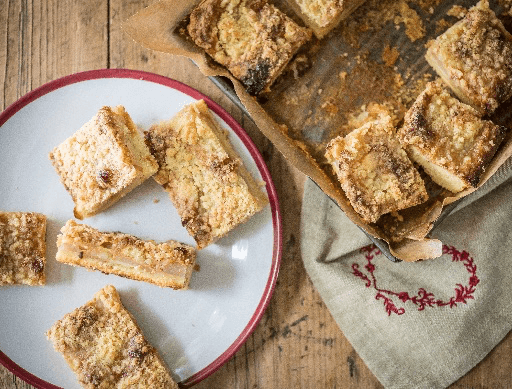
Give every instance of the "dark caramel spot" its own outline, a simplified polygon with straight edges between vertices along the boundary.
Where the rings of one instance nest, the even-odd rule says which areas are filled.
[[[150,129],[151,130],[144,133],[144,140],[151,153],[157,160],[160,163],[165,160],[165,156],[167,148],[166,145],[165,138]]]
[[[212,161],[210,165],[211,170],[218,176],[221,177],[229,174],[235,170],[236,166],[236,162],[230,158],[228,157],[220,161],[216,160]]]
[[[266,5],[266,1],[260,0],[249,0],[247,3],[247,7],[257,13],[261,11],[264,6]]]
[[[476,188],[478,186],[480,179],[481,174],[483,171],[484,170],[480,167],[478,167],[470,174],[465,177],[466,181],[470,183],[471,185],[472,186]]]
[[[107,249],[111,249],[112,247],[112,243],[108,241],[101,243],[100,246]]]
[[[240,80],[245,87],[247,92],[252,95],[256,95],[263,91],[267,85],[270,74],[270,64],[266,61],[262,61],[256,65],[256,67],[248,70],[248,75]]]
[[[151,350],[150,346],[147,343],[141,334],[137,334],[131,338],[128,343],[128,349],[127,353],[130,358],[136,359],[140,362]]]
[[[156,152],[156,151],[153,144],[152,137],[151,132],[150,134],[147,130],[145,133],[144,131],[144,140],[146,145],[149,149],[152,155],[153,153],[153,156]]]
[[[175,246],[174,250],[179,252],[183,254],[184,255],[188,255],[189,251],[186,247],[180,246],[176,247]]]
[[[424,115],[418,112],[415,112],[413,117],[411,121],[411,123],[414,128],[415,129],[422,128],[426,127],[427,123],[427,121]]]
[[[200,230],[195,231],[193,235],[194,239],[198,242],[203,240],[207,238],[209,236],[209,232],[203,229],[198,229]]]
[[[414,112],[409,129],[414,134],[419,136],[424,139],[432,139],[435,134],[429,126],[425,117],[422,113],[418,112]]]
[[[133,349],[135,350],[130,350],[129,349],[128,354],[131,358],[141,359],[148,353],[144,353],[141,349]]]
[[[182,226],[185,227],[191,222],[192,218],[182,218],[181,221]]]
[[[44,267],[44,263],[42,259],[40,258],[36,258],[31,262],[30,266],[32,270],[36,273],[40,273],[43,271]]]
[[[128,235],[124,235],[120,241],[120,244],[123,245],[136,245],[138,240],[136,237]],[[111,244],[109,248],[113,247],[112,246]]]
[[[217,26],[217,22],[223,9],[220,4],[220,0],[211,3],[207,6],[204,7],[200,6],[195,8],[190,15],[190,23],[188,27],[188,32],[196,44],[207,50],[215,45],[216,34],[214,33]]]
[[[108,169],[103,169],[98,172],[98,177],[101,182],[105,184],[109,184],[112,178],[112,172]]]
[[[93,306],[86,306],[79,310],[74,318],[76,322],[77,333],[83,329],[92,325],[97,321],[97,312]]]

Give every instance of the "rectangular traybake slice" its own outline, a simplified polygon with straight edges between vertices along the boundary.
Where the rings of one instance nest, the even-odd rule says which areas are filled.
[[[395,129],[389,116],[385,116],[367,123],[345,136],[334,138],[328,145],[326,151],[326,157],[337,176],[341,186],[355,211],[368,223],[376,222],[381,215],[413,206],[426,201],[428,197],[423,180],[396,138]]]
[[[89,389],[102,388],[131,389],[177,389],[178,387],[154,347],[149,344],[132,316],[123,305],[119,295],[114,286],[108,285],[94,295],[93,299],[66,315],[55,323],[46,333],[47,337],[51,340],[56,350],[61,353],[83,387]]]
[[[297,51],[311,36],[311,30],[300,26],[278,9],[264,0],[203,0],[191,13],[187,30],[193,41],[218,63],[226,67],[234,77],[239,80],[250,94],[255,95],[268,90]]]
[[[215,119],[202,99],[185,107],[169,121],[165,121],[155,125],[145,132],[147,141],[160,166],[154,178],[168,193],[181,218],[182,224],[195,240],[199,249],[203,248],[217,240],[264,208],[268,204],[268,200],[261,187],[246,169],[230,142],[226,132]]]
[[[101,232],[89,226],[69,220],[62,229],[57,241],[58,250],[56,256],[57,261],[71,265],[80,266],[93,270],[98,270],[108,274],[113,274],[136,280],[148,282],[163,287],[170,287],[176,289],[184,289],[188,287],[195,264],[196,256],[196,248],[174,241],[169,241],[157,244],[153,241],[139,239],[133,236],[117,232]]]
[[[46,281],[45,271],[46,263],[46,216],[40,213],[28,212],[0,212],[0,285],[16,284],[37,285],[44,285]]]
[[[490,8],[487,0],[482,0],[468,11],[464,18],[458,22],[437,38],[430,44],[426,54],[426,59],[446,84],[450,87],[460,100],[478,110],[481,115],[493,113],[499,105],[512,96],[512,36],[504,27],[502,23]]]
[[[454,193],[460,192],[466,188],[478,186],[482,175],[508,131],[506,128],[480,118],[478,111],[451,96],[441,82],[437,81],[429,83],[406,114],[404,120],[404,124],[398,134],[400,141],[409,153],[412,159],[419,163],[435,182]]]
[[[138,130],[123,106],[111,107],[103,106],[90,121],[85,124],[73,135],[51,151],[49,157],[63,184],[75,203],[74,214],[76,218],[81,219],[95,215],[110,206],[156,172],[158,166],[144,142],[142,135]]]

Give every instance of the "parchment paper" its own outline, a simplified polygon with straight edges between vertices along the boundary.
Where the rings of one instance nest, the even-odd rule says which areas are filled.
[[[431,228],[445,206],[476,190],[471,188],[455,195],[441,188],[426,177],[430,199],[424,204],[381,217],[376,224],[366,224],[353,209],[324,158],[324,149],[329,140],[340,134],[346,134],[356,128],[374,112],[384,108],[391,112],[397,127],[401,124],[403,116],[427,83],[437,77],[424,58],[428,41],[438,36],[461,17],[465,9],[474,5],[477,1],[457,1],[423,0],[413,1],[369,0],[321,41],[314,38],[300,50],[268,93],[257,98],[248,94],[240,83],[224,68],[215,63],[184,34],[187,17],[198,1],[184,0],[161,0],[140,11],[123,24],[124,31],[137,42],[150,49],[188,57],[197,65],[205,76],[223,76],[230,80],[237,95],[261,131],[292,164],[314,181],[328,196],[332,198],[352,221],[370,234],[389,243],[391,253],[400,259],[407,261],[440,257],[442,253],[442,241],[427,238]],[[483,177],[480,186],[512,155],[512,141],[510,131]],[[510,0],[491,1],[491,7],[504,22],[507,28],[510,23]],[[512,123],[510,101],[497,111],[491,119],[509,128]],[[275,0],[274,4],[293,19],[302,24],[284,0]]]

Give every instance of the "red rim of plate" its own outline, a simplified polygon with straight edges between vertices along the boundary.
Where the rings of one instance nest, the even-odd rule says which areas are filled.
[[[175,80],[159,75],[138,70],[120,69],[99,69],[72,74],[47,83],[31,91],[9,106],[0,115],[0,127],[17,112],[43,95],[68,85],[89,80],[107,78],[125,78],[142,80],[159,84],[175,89],[196,99],[204,99],[210,109],[223,119],[242,141],[254,160],[265,183],[271,209],[274,236],[273,247],[273,253],[271,271],[261,299],[253,315],[242,332],[228,349],[207,366],[187,379],[179,383],[180,387],[187,388],[192,386],[206,378],[216,371],[236,353],[254,330],[259,322],[269,303],[275,287],[281,261],[282,233],[281,220],[277,193],[273,184],[270,173],[261,155],[251,139],[240,125],[220,106],[210,98],[189,86]],[[42,389],[62,389],[39,378],[19,366],[0,350],[0,363],[17,376],[33,386]]]

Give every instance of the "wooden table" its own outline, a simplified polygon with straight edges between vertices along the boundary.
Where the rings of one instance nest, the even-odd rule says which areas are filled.
[[[270,170],[280,199],[283,222],[283,241],[284,245],[281,268],[271,303],[255,331],[237,353],[219,370],[195,387],[200,388],[381,388],[381,384],[361,360],[334,321],[308,277],[302,263],[300,251],[300,235],[297,220],[300,210],[304,176],[288,163],[247,117],[186,59],[149,51],[130,40],[121,30],[121,23],[135,12],[152,3],[152,0],[4,0],[0,9],[0,106],[2,110],[28,92],[44,83],[75,72],[105,68],[126,68],[154,72],[183,82],[213,98],[241,123],[260,150]],[[512,334],[510,334],[481,363],[450,388],[503,388],[512,386]],[[0,366],[0,389],[33,388]]]

